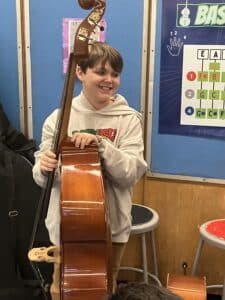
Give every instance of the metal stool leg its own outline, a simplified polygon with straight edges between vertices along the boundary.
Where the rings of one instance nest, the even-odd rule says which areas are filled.
[[[154,273],[158,278],[158,270],[157,257],[156,252],[155,239],[155,235],[154,231],[151,231],[150,234],[151,241],[152,253],[153,261]]]
[[[145,233],[142,233],[141,235],[141,239],[142,245],[141,243],[142,251],[142,262],[143,268],[144,282],[147,283],[148,283],[148,268],[147,259],[146,242]]]
[[[192,275],[195,275],[196,273],[197,267],[201,254],[204,243],[204,241],[201,237],[200,239],[197,250],[193,265],[192,271]]]

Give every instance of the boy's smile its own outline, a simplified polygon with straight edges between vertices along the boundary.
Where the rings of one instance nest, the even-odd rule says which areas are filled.
[[[92,106],[96,109],[100,109],[104,107],[110,103],[112,98],[117,90],[120,84],[120,74],[112,69],[112,68],[108,62],[104,66],[100,63],[92,68],[88,68],[85,74],[78,66],[77,71],[77,76],[83,84],[83,91],[85,96]]]

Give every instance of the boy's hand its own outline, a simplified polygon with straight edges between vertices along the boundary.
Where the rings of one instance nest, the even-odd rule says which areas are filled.
[[[75,132],[71,138],[71,140],[75,145],[75,147],[82,149],[86,148],[84,147],[86,146],[92,144],[90,143],[94,143],[98,144],[99,142],[98,137],[95,135],[87,133],[80,132]]]
[[[55,153],[50,150],[46,150],[41,154],[40,161],[40,168],[42,173],[45,174],[47,173],[45,172],[50,172],[54,170],[58,165],[58,161],[57,161]]]

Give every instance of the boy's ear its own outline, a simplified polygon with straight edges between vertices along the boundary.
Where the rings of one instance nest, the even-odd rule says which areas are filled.
[[[82,80],[82,75],[83,73],[79,65],[77,65],[76,68],[76,74],[78,79],[81,80]]]

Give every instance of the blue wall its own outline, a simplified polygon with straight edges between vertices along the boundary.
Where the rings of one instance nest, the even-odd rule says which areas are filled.
[[[63,18],[83,18],[87,16],[90,11],[82,9],[75,0],[30,0],[31,67],[32,75],[33,126],[34,136],[38,144],[40,141],[42,124],[51,111],[60,105],[60,101],[64,82],[64,76],[62,70],[63,57],[62,40],[62,24]],[[106,12],[105,17],[107,24],[106,41],[120,51],[124,59],[125,64],[122,76],[120,93],[124,95],[132,106],[140,111],[141,79],[142,47],[143,5],[144,1],[136,0],[106,0]],[[15,0],[0,0],[0,7],[0,99],[10,120],[15,127],[19,130],[19,101],[18,78],[17,55],[16,14]],[[75,84],[75,95],[79,92],[80,85]]]
[[[17,128],[19,128],[19,96],[18,83],[17,42],[16,15],[15,0],[1,0],[0,3],[0,100],[7,115],[12,124]]]

